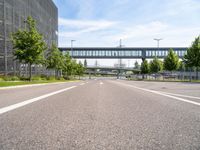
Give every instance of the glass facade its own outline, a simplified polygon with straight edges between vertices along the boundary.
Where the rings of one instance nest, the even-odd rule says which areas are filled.
[[[0,72],[4,72],[6,69],[8,73],[11,72],[18,70],[19,68],[18,62],[14,61],[12,53],[13,53],[12,45],[11,40],[11,34],[19,29],[24,29],[26,26],[24,22],[25,20],[28,16],[32,16],[36,21],[38,30],[44,37],[44,39],[48,46],[50,46],[53,42],[57,44],[58,42],[58,10],[52,0],[0,0]]]

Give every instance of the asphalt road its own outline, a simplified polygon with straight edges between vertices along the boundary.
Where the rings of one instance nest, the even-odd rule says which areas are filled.
[[[64,83],[39,86],[0,90],[0,149],[3,150],[17,149],[15,150],[44,149],[57,150],[55,149],[68,150],[133,150],[138,149],[157,150],[161,149],[166,150],[200,150],[200,84],[180,83],[142,82],[118,80],[99,80],[90,80],[79,82]]]

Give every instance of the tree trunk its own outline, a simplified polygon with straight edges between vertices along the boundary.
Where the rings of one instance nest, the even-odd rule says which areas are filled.
[[[32,65],[33,64],[29,63],[29,81],[31,81],[32,77]]]

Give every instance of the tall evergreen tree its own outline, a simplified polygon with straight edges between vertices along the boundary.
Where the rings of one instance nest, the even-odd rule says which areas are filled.
[[[141,72],[143,75],[143,80],[144,78],[144,74],[148,74],[149,72],[149,65],[147,61],[148,60],[144,60],[141,65]]]
[[[134,65],[134,69],[140,69],[140,66],[138,62],[136,61]]]
[[[84,67],[87,67],[87,60],[85,58],[84,63]]]
[[[150,72],[153,73],[157,73],[162,70],[162,63],[156,56],[150,63]]]
[[[195,38],[194,42],[193,42],[191,47],[189,48],[188,49],[186,55],[184,57],[184,61],[186,65],[187,66],[191,68],[192,67],[196,67],[196,74],[197,72],[196,76],[198,79],[198,67],[200,67],[200,36],[196,38]]]
[[[170,49],[168,54],[166,58],[164,60],[164,69],[168,71],[173,71],[178,69],[179,65],[179,58],[175,53],[173,49]]]

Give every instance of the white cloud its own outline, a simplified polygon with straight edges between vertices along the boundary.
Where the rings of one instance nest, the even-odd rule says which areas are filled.
[[[109,38],[113,38],[111,39],[115,40],[119,39],[119,37],[123,39],[135,38],[146,37],[151,35],[156,34],[166,29],[167,29],[168,25],[164,23],[157,21],[153,21],[155,22],[151,22],[146,24],[137,25],[130,27],[130,26],[125,28],[123,32],[122,33],[115,35],[113,35]]]
[[[118,23],[106,21],[90,21],[70,20],[61,20],[61,24],[68,27],[75,26],[77,30],[73,31],[63,31],[58,34],[62,40],[60,40],[60,46],[66,46],[70,43],[65,42],[73,38],[77,39],[77,46],[117,46],[119,39],[122,39],[126,46],[155,46],[155,42],[153,42],[153,38],[162,38],[164,39],[161,44],[161,46],[189,46],[192,41],[195,37],[199,35],[200,31],[200,27],[190,26],[182,27],[176,26],[172,24],[168,24],[164,22],[158,21],[149,22],[149,23],[135,25],[131,24],[125,26],[124,27],[122,23]],[[111,27],[115,31],[109,32]]]
[[[110,21],[104,20],[71,20],[67,19],[59,18],[59,25],[64,28],[63,29],[59,34],[59,36],[66,37],[72,37],[77,36],[84,33],[88,33],[96,31],[98,31],[102,30],[107,29],[117,24],[117,22]],[[68,28],[73,28],[73,31],[68,31]]]
[[[137,0],[113,0],[109,1],[103,0],[99,1],[93,0],[74,0],[77,7],[78,7],[76,15],[73,17],[77,19],[69,19],[59,18],[59,24],[60,28],[59,35],[59,45],[66,46],[66,42],[73,38],[78,40],[76,46],[113,46],[117,45],[120,38],[123,39],[124,43],[128,46],[154,46],[155,44],[152,39],[157,37],[164,38],[162,42],[161,46],[189,46],[195,36],[198,36],[200,32],[199,21],[199,14],[195,12],[200,9],[199,0],[164,0],[161,2],[157,0],[145,2]],[[106,4],[105,6],[102,4]]]
[[[106,28],[104,27],[109,27],[115,24],[116,24],[116,22],[103,20],[94,20],[96,21],[92,20],[74,20],[59,18],[59,25],[62,26],[68,26],[83,27],[87,27],[96,26]]]

